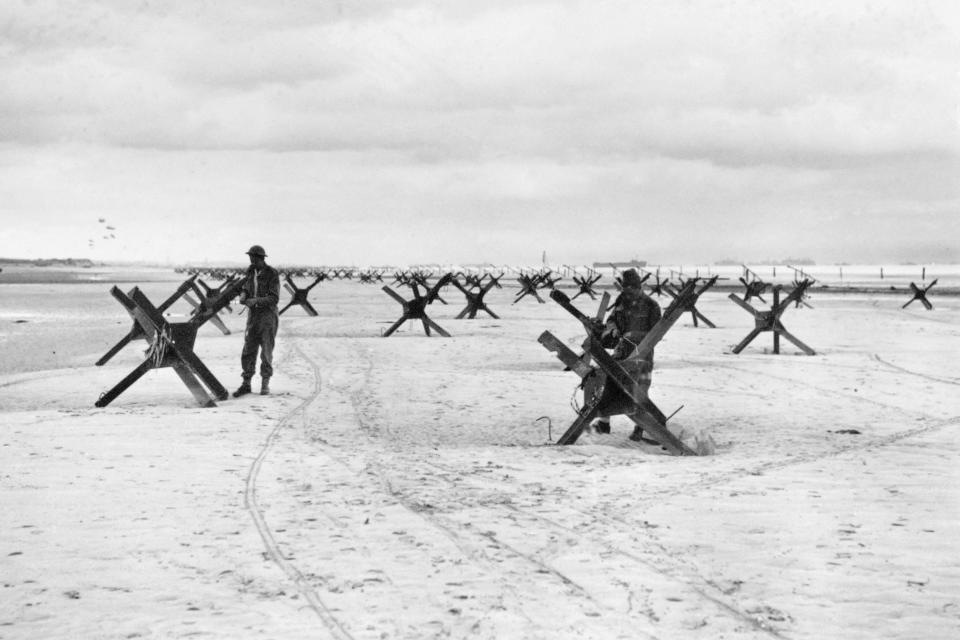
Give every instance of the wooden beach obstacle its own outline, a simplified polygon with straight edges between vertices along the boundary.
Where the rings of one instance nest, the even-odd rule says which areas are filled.
[[[209,309],[216,305],[219,299],[240,276],[231,272],[223,283],[213,288],[199,278],[189,287],[197,298],[195,301],[188,293],[184,295],[184,299],[194,308],[193,316],[207,315]],[[220,317],[219,312],[210,315],[209,320],[215,326],[226,336],[232,333]],[[220,309],[224,311],[233,311],[228,303]]]
[[[648,279],[653,275],[655,282],[654,284],[648,284],[651,296],[654,294],[660,297],[665,293],[664,287],[669,284],[669,279],[665,279],[661,280],[659,267],[655,273],[649,272],[643,272],[643,279],[644,281]]]
[[[762,280],[757,274],[744,265],[740,265],[744,268],[744,276],[739,277],[739,281],[745,286],[745,291],[743,301],[749,303],[754,296],[766,305],[766,301],[762,296],[764,292],[771,287],[771,284]]]
[[[696,307],[696,302],[700,296],[717,282],[719,276],[713,276],[704,282],[702,286],[696,290],[696,295],[681,300],[679,296],[680,291],[684,290],[692,283],[695,288],[700,279],[698,276],[687,280],[680,279],[681,284],[679,289],[669,282],[662,285],[663,290],[673,299],[671,306],[680,299],[684,311],[690,311],[694,327],[699,327],[698,321],[703,323],[711,328],[716,328],[716,325],[700,312]]]
[[[387,337],[394,333],[406,320],[420,320],[426,335],[431,337],[431,328],[440,335],[446,337],[451,335],[426,315],[426,307],[438,298],[440,289],[452,280],[452,274],[445,274],[433,286],[425,290],[425,294],[421,294],[419,282],[410,281],[409,285],[415,297],[411,300],[406,300],[385,284],[381,289],[402,305],[403,310],[402,315],[382,336]]]
[[[438,301],[445,305],[449,304],[440,294],[440,290],[448,284],[452,279],[452,274],[446,274],[439,279],[436,286],[430,285],[429,278],[434,274],[425,270],[420,269],[408,272],[405,284],[412,287],[415,284],[421,287],[427,292],[435,289],[434,297],[431,301]]]
[[[910,282],[910,288],[913,292],[912,298],[905,303],[901,308],[905,308],[917,299],[927,310],[932,310],[933,306],[927,298],[927,294],[932,287],[937,284],[937,278],[930,283],[930,284],[923,288],[918,287],[914,282]]]
[[[538,339],[546,349],[554,353],[561,362],[580,377],[584,396],[583,405],[574,421],[556,443],[562,445],[574,444],[593,418],[625,415],[673,455],[699,455],[696,451],[683,442],[666,427],[668,418],[649,398],[646,389],[636,383],[622,363],[614,359],[594,337],[596,327],[594,319],[581,313],[563,292],[555,290],[549,296],[582,323],[587,332],[586,351],[597,366],[591,366],[547,330]],[[688,281],[679,291],[656,325],[645,335],[629,359],[643,361],[673,325],[696,301],[698,295],[694,281]]]
[[[591,300],[595,300],[598,293],[595,288],[595,286],[602,278],[602,274],[590,274],[586,276],[573,275],[573,282],[578,286],[578,291],[571,299],[575,299],[581,295],[585,295],[589,296]]]
[[[168,322],[158,308],[135,286],[128,296],[115,286],[110,292],[132,315],[150,344],[143,362],[111,389],[101,395],[94,405],[99,408],[105,407],[109,404],[150,370],[168,367],[172,368],[201,406],[206,407],[216,406],[214,399],[225,400],[229,393],[193,351],[198,329],[237,295],[246,278],[234,281],[217,299],[209,309],[182,322]]]
[[[521,285],[521,289],[516,295],[512,304],[515,304],[528,295],[533,297],[541,304],[546,303],[540,296],[538,292],[538,279],[537,275],[521,273],[517,278],[517,282]]]
[[[311,290],[318,284],[327,278],[326,273],[319,273],[311,284],[302,288],[296,285],[289,274],[284,274],[284,287],[292,296],[289,302],[278,312],[280,316],[295,303],[303,308],[308,315],[315,317],[319,315],[315,308],[308,302],[308,296]]]
[[[383,282],[383,272],[376,269],[362,270],[358,273],[359,283],[362,284],[375,284],[378,282]]]
[[[147,335],[137,321],[134,311],[135,306],[130,301],[129,296],[118,297],[114,295],[123,306],[134,322],[129,332],[96,362],[96,366],[102,366],[118,353],[121,349],[134,340],[142,338],[146,339]],[[181,284],[174,293],[160,304],[157,308],[158,312],[162,314],[180,298],[184,296],[192,288],[194,281],[198,278],[198,274],[194,273]],[[115,290],[120,291],[115,286]]]
[[[809,280],[804,280],[790,292],[786,298],[780,301],[781,286],[773,287],[773,305],[769,311],[759,311],[732,292],[728,297],[755,317],[755,327],[731,352],[738,355],[754,338],[764,332],[773,332],[773,354],[780,354],[780,336],[784,337],[808,355],[816,355],[815,351],[786,330],[780,319],[781,316],[791,303],[803,297],[807,288],[813,283]]]
[[[791,265],[786,265],[794,271],[793,283],[794,287],[800,287],[803,281],[809,281],[805,287],[803,293],[794,302],[794,307],[799,308],[802,306],[810,309],[814,308],[806,300],[808,296],[807,290],[816,282],[816,278],[809,275],[801,268],[795,267]]]
[[[460,283],[456,277],[451,277],[450,282],[463,293],[466,299],[466,307],[454,318],[459,319],[467,318],[470,319],[475,319],[478,312],[483,311],[495,319],[500,319],[486,304],[484,300],[485,295],[497,284],[495,280],[491,280],[485,285],[481,285],[482,278],[476,278],[469,280],[466,285]]]
[[[521,287],[512,304],[515,304],[525,297],[529,295],[533,296],[540,304],[546,303],[540,296],[538,291],[542,289],[554,289],[556,283],[562,280],[562,276],[552,277],[553,271],[548,269],[544,271],[529,273],[521,272],[517,280]]]
[[[592,340],[599,343],[602,335],[611,297],[609,292],[603,292],[598,309],[589,327],[585,326],[587,330],[587,336],[582,345],[583,352],[577,356],[578,361],[584,365],[590,366],[591,360],[588,343]],[[567,366],[563,370],[572,370],[571,367]]]

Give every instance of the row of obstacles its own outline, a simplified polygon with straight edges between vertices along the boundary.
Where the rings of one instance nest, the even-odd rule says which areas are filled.
[[[156,306],[136,287],[125,293],[115,286],[110,292],[124,308],[133,321],[130,331],[95,363],[101,367],[131,341],[143,339],[149,344],[144,361],[127,376],[97,400],[96,406],[105,407],[151,369],[168,367],[173,369],[202,406],[211,406],[215,399],[226,398],[226,390],[193,352],[198,329],[209,321],[225,334],[231,333],[218,314],[231,309],[230,303],[239,293],[247,277],[244,273],[226,273],[223,283],[212,287],[194,273],[183,282],[172,295]],[[464,295],[466,305],[455,318],[472,319],[482,312],[495,319],[500,317],[485,303],[485,296],[494,288],[502,288],[503,274],[444,273],[431,284],[432,274],[426,270],[394,273],[394,283],[410,287],[413,298],[408,300],[385,284],[381,289],[401,305],[403,314],[382,335],[388,337],[407,321],[420,321],[425,334],[449,337],[449,333],[427,315],[428,306],[436,301],[447,302],[439,295],[444,287],[452,285]],[[781,300],[782,286],[763,283],[754,273],[740,279],[745,288],[743,298],[731,293],[729,298],[753,316],[755,327],[732,351],[737,355],[761,333],[773,334],[773,353],[779,354],[781,336],[809,355],[815,355],[815,351],[789,332],[782,323],[781,316],[791,305],[811,307],[804,301],[813,279],[795,280],[793,289]],[[592,395],[609,396],[616,387],[635,400],[656,421],[663,415],[636,396],[636,390],[628,393],[622,389],[622,372],[609,364],[609,357],[598,356],[599,342],[596,335],[588,335],[582,355],[563,352],[557,357],[585,380],[591,370],[589,387]],[[641,277],[653,293],[670,296],[671,302],[664,317],[668,322],[651,334],[659,338],[685,313],[690,313],[694,326],[716,327],[696,306],[698,299],[717,282],[719,277],[680,279],[678,284],[657,279],[655,285],[648,282],[654,274],[647,272]],[[581,320],[585,317],[573,308],[571,300],[583,295],[595,299],[599,274],[573,277],[578,289],[572,299],[555,287],[561,278],[546,270],[521,274],[517,279],[521,287],[513,303],[529,295],[542,302],[539,291],[550,290],[549,296]],[[311,283],[302,287],[295,284],[292,273],[284,273],[284,287],[292,297],[280,313],[298,304],[310,317],[319,315],[308,299],[311,290],[329,277],[324,273],[315,274]],[[194,308],[186,320],[174,323],[165,319],[163,314],[181,297]],[[935,284],[935,280],[923,289],[912,283],[913,297],[903,307],[916,300],[928,309],[933,309],[926,295]],[[766,304],[763,295],[772,290],[773,302],[769,310],[759,310],[749,303],[753,297]],[[607,310],[609,293],[604,293],[601,308],[592,326],[601,322]],[[602,384],[595,384],[597,366],[605,377]]]
[[[285,281],[284,287],[292,296],[291,302],[282,309],[281,314],[294,304],[301,306],[309,315],[317,315],[307,299],[310,290],[321,282],[328,280],[344,280],[367,284],[385,283],[384,276],[392,276],[391,286],[415,284],[426,290],[430,288],[429,279],[452,275],[451,283],[458,283],[470,290],[482,288],[487,279],[495,282],[494,287],[502,288],[500,282],[507,270],[501,267],[497,276],[489,271],[466,271],[446,272],[423,268],[402,270],[387,268],[358,269],[354,267],[325,267],[321,268],[283,268],[279,270]],[[555,290],[564,278],[545,266],[537,270],[510,268],[517,273],[516,281],[519,285],[513,305],[526,298],[545,303],[541,293]],[[661,278],[660,268],[654,271],[641,269],[641,282],[646,285],[649,295],[674,297],[677,291],[689,280],[699,281],[724,280],[718,276],[702,277],[698,274],[691,277],[671,270],[668,277]],[[576,290],[575,299],[583,294],[595,300],[604,274],[587,266],[585,276],[572,267],[564,267],[563,272],[572,273],[572,283]],[[754,297],[766,304],[764,296],[776,286],[763,280],[757,273],[745,265],[741,265],[744,274],[738,278],[744,290],[743,301],[749,303]],[[210,268],[204,269],[180,268],[176,271],[225,281],[220,287],[227,286],[230,281],[245,276],[245,269]],[[926,309],[934,309],[927,296],[937,279],[922,288],[912,281],[908,285],[912,296],[902,308],[918,300]],[[798,267],[790,267],[794,274],[793,284],[795,288],[805,281],[816,284],[816,280]],[[712,327],[713,323],[701,315],[694,314],[695,326],[701,322]],[[311,283],[304,287],[298,286],[292,278],[312,278]],[[618,290],[622,288],[619,275],[615,268],[612,287]],[[795,301],[796,306],[809,306],[804,297]],[[437,301],[447,304],[439,295]],[[201,280],[201,286],[208,288]]]

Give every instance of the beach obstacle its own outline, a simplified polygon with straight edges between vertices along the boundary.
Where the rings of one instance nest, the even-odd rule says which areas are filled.
[[[102,366],[133,340],[148,337],[137,320],[134,311],[134,306],[129,300],[129,296],[119,297],[113,294],[121,303],[133,321],[132,327],[126,336],[125,336],[110,349],[96,362],[96,366]],[[190,290],[194,282],[198,278],[198,274],[193,274],[182,283],[173,294],[161,303],[157,308],[158,312],[163,313]],[[119,291],[116,286],[112,289]]]
[[[745,276],[740,276],[739,281],[745,286],[745,291],[743,301],[749,303],[754,296],[766,305],[766,300],[762,297],[764,293],[772,284],[762,281],[757,274],[744,265],[743,266]]]
[[[540,296],[538,292],[541,289],[554,289],[556,283],[563,279],[559,276],[553,278],[551,276],[553,272],[549,269],[545,271],[530,273],[525,273],[521,272],[516,281],[522,286],[512,303],[515,304],[525,297],[529,295],[533,296],[540,304],[546,303]]]
[[[699,455],[696,451],[683,442],[666,427],[668,417],[649,399],[647,389],[636,383],[622,361],[615,360],[595,337],[595,320],[579,311],[562,291],[554,290],[549,296],[581,322],[587,332],[586,351],[597,366],[592,366],[547,330],[537,339],[546,349],[554,353],[560,361],[581,378],[584,402],[575,420],[556,443],[560,445],[574,444],[593,418],[625,415],[673,455]],[[657,323],[640,342],[628,360],[630,365],[646,366],[645,359],[673,325],[696,301],[698,295],[695,282],[689,281],[680,289]]]
[[[932,287],[937,284],[937,278],[928,285],[922,289],[913,282],[910,282],[910,287],[913,292],[912,298],[900,308],[905,308],[917,299],[927,310],[933,310],[933,305],[928,301],[927,294]]]
[[[521,289],[516,295],[512,304],[515,304],[528,295],[533,296],[541,305],[546,303],[540,296],[538,292],[538,286],[536,276],[522,273],[517,277],[517,282],[521,285]]]
[[[654,294],[661,298],[665,294],[664,287],[669,284],[669,279],[665,279],[661,280],[659,269],[659,267],[656,273],[652,274],[655,279],[655,284],[648,284],[650,295]],[[644,272],[645,280],[650,278],[652,272]]]
[[[197,301],[187,293],[183,298],[194,308],[193,316],[206,315],[209,309],[216,305],[218,300],[239,277],[235,274],[229,274],[226,281],[215,287],[208,286],[203,280],[198,278],[191,286],[191,291],[196,295]],[[225,335],[230,335],[231,331],[222,320],[217,312],[209,316],[209,321],[213,324]],[[228,304],[221,308],[226,311],[233,311]]]
[[[696,303],[701,294],[713,286],[718,279],[718,276],[714,276],[709,279],[698,289],[696,289],[696,294],[683,299],[679,299],[679,293],[687,288],[691,283],[695,286],[700,279],[698,276],[685,281],[681,278],[679,291],[673,284],[664,282],[662,286],[663,290],[672,298],[671,306],[679,300],[683,306],[683,311],[687,311],[691,313],[693,323],[694,327],[699,327],[698,321],[703,323],[711,328],[716,328],[716,325],[700,312],[696,307]]]
[[[236,281],[219,296],[210,308],[182,322],[168,322],[163,315],[137,287],[133,288],[128,296],[115,286],[111,291],[112,295],[131,313],[150,345],[144,361],[110,390],[102,394],[95,403],[96,407],[103,409],[150,370],[169,367],[173,369],[200,405],[204,407],[216,406],[214,399],[225,400],[229,393],[193,351],[198,329],[237,295],[246,278]]]
[[[490,273],[485,273],[484,277],[488,279],[496,288],[501,289],[504,287],[500,283],[500,281],[504,275],[504,272],[501,271],[499,275],[494,276]]]
[[[377,282],[383,282],[382,271],[373,269],[358,272],[359,284],[374,284]]]
[[[403,283],[412,287],[416,285],[423,288],[425,292],[436,290],[431,301],[438,301],[445,305],[449,303],[439,294],[440,290],[448,284],[453,278],[452,274],[446,274],[439,279],[436,285],[431,285],[429,279],[433,274],[427,271],[422,270],[406,271]]]
[[[816,355],[814,350],[787,331],[780,320],[781,316],[789,306],[791,302],[802,299],[807,289],[813,282],[805,279],[781,301],[780,296],[782,286],[773,287],[773,305],[769,311],[759,311],[732,292],[728,297],[755,317],[755,327],[731,352],[738,355],[754,338],[764,332],[773,332],[773,354],[780,354],[780,337],[782,336],[792,343],[808,355]]]
[[[412,281],[408,283],[415,297],[411,300],[406,300],[385,284],[381,289],[402,305],[402,316],[384,332],[383,337],[387,337],[394,333],[406,320],[420,320],[426,335],[431,337],[431,328],[440,335],[446,337],[451,335],[426,315],[426,307],[438,298],[440,289],[452,280],[452,274],[445,274],[431,287],[426,289],[423,295],[420,291],[420,283]]]
[[[308,296],[311,290],[318,284],[327,278],[326,273],[320,273],[315,278],[313,282],[307,286],[302,288],[296,285],[289,274],[284,274],[284,287],[292,296],[289,302],[279,311],[279,315],[281,315],[294,304],[299,305],[310,316],[315,317],[319,315],[315,308],[308,302]]]
[[[570,299],[574,300],[581,295],[585,295],[589,296],[591,300],[595,300],[598,293],[594,287],[602,278],[602,274],[595,274],[581,277],[577,275],[573,275],[573,280],[578,287],[578,292]]]
[[[604,292],[597,310],[592,322],[589,327],[585,326],[588,335],[582,345],[583,352],[577,356],[578,360],[583,364],[589,366],[591,362],[591,358],[588,347],[588,343],[592,340],[599,344],[601,340],[601,336],[603,332],[606,315],[609,309],[610,296],[610,292]],[[571,367],[567,366],[564,370],[571,370]]]
[[[485,285],[481,285],[482,278],[475,278],[471,280],[465,285],[460,283],[456,277],[452,277],[450,282],[463,293],[466,299],[466,307],[454,318],[461,319],[465,317],[469,319],[474,319],[479,311],[483,311],[495,319],[500,319],[486,304],[484,300],[485,295],[496,285],[496,281],[492,280]]]

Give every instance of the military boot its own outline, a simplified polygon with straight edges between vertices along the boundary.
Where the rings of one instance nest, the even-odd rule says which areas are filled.
[[[252,392],[251,386],[249,380],[245,379],[242,383],[240,387],[232,394],[234,398],[238,398],[244,395],[248,394]]]
[[[260,395],[270,395],[270,388],[269,386],[270,378],[262,378],[261,384]]]

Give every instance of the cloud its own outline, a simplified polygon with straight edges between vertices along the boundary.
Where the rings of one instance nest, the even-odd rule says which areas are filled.
[[[731,3],[690,4],[549,2],[492,4],[479,11],[428,3],[378,4],[311,10],[312,3],[198,5],[198,9],[132,11],[119,3],[69,4],[68,19],[27,9],[27,26],[11,29],[21,55],[3,64],[4,91],[0,110],[11,117],[5,139],[35,143],[69,139],[109,145],[174,149],[406,149],[414,156],[469,157],[488,152],[522,155],[662,155],[733,163],[805,161],[814,156],[887,154],[898,150],[956,152],[957,101],[956,64],[958,48],[938,16],[927,8],[890,4],[874,13],[852,2],[829,8],[787,3],[745,9]]]
[[[601,216],[622,231],[619,250],[630,253],[631,233],[664,247],[675,246],[678,228],[688,246],[706,250],[720,235],[720,220],[734,229],[756,220],[757,237],[774,237],[798,220],[811,243],[826,224],[857,211],[894,221],[907,217],[941,220],[960,203],[958,129],[960,34],[955,3],[880,1],[740,3],[549,0],[315,2],[311,1],[148,3],[75,1],[2,3],[0,10],[0,211],[142,211],[128,228],[155,229],[151,217],[189,211],[184,221],[234,219],[253,230],[264,210],[276,210],[291,224],[319,220],[341,239],[356,238],[351,224],[403,224],[403,234],[429,235],[435,249],[463,230],[497,225],[472,244],[478,251],[500,246],[521,250],[545,233],[563,239],[576,252],[585,216]],[[909,233],[891,221],[883,226],[897,242]],[[50,184],[62,185],[63,194],[42,195]],[[864,230],[851,214],[849,228]]]

